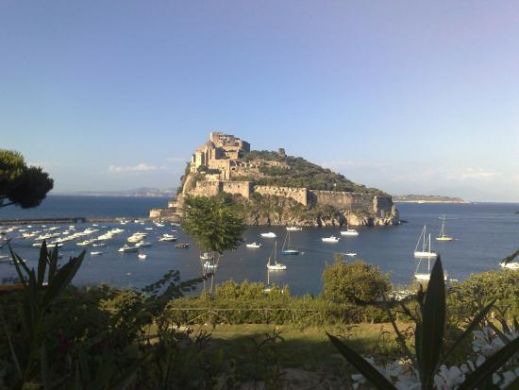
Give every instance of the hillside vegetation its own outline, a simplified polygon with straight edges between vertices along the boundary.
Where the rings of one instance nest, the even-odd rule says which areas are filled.
[[[378,194],[384,194],[382,191],[352,182],[342,175],[308,161],[301,157],[285,156],[277,152],[269,151],[252,151],[243,157],[243,161],[262,161],[269,162],[276,161],[283,164],[275,166],[265,163],[260,166],[260,173],[265,176],[254,180],[256,184],[261,185],[281,186],[290,187],[305,187],[312,190],[320,190],[354,192]]]

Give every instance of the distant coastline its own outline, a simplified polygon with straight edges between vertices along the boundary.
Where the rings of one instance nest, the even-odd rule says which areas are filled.
[[[124,197],[147,198],[170,198],[175,196],[176,192],[176,188],[172,188],[162,189],[154,188],[143,187],[134,189],[118,191],[86,191],[64,192],[54,192],[48,195],[53,196],[80,196],[103,197]]]
[[[420,204],[425,203],[439,203],[460,204],[471,203],[461,198],[457,197],[453,197],[438,195],[424,195],[410,194],[408,195],[393,195],[393,201],[396,203],[416,203]]]

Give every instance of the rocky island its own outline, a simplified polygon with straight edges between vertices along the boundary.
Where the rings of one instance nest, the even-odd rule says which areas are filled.
[[[282,148],[277,151],[252,151],[249,143],[232,135],[211,131],[208,141],[196,150],[187,166],[179,187],[176,199],[171,200],[166,208],[150,210],[150,218],[177,221],[181,219],[185,198],[191,196],[230,196],[248,225],[346,226],[379,226],[399,224],[399,215],[391,196],[380,190],[354,183],[343,176],[298,157],[288,156]]]

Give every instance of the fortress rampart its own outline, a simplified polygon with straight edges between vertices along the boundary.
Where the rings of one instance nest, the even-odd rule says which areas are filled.
[[[308,189],[304,188],[280,187],[276,186],[255,186],[253,191],[263,195],[269,195],[281,197],[288,198],[292,199],[300,203],[305,206],[309,205],[308,204]]]

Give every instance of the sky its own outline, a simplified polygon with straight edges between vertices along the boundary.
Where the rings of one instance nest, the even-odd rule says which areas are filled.
[[[0,148],[19,150],[30,164],[43,166],[55,180],[54,192],[111,191],[147,186],[161,188],[176,187],[192,152],[215,130],[234,134],[250,142],[254,150],[285,148],[288,154],[300,156],[344,174],[349,179],[395,194],[417,193],[459,196],[472,201],[519,201],[519,1],[330,1],[284,0],[242,1],[131,1],[46,1],[0,0]]]

